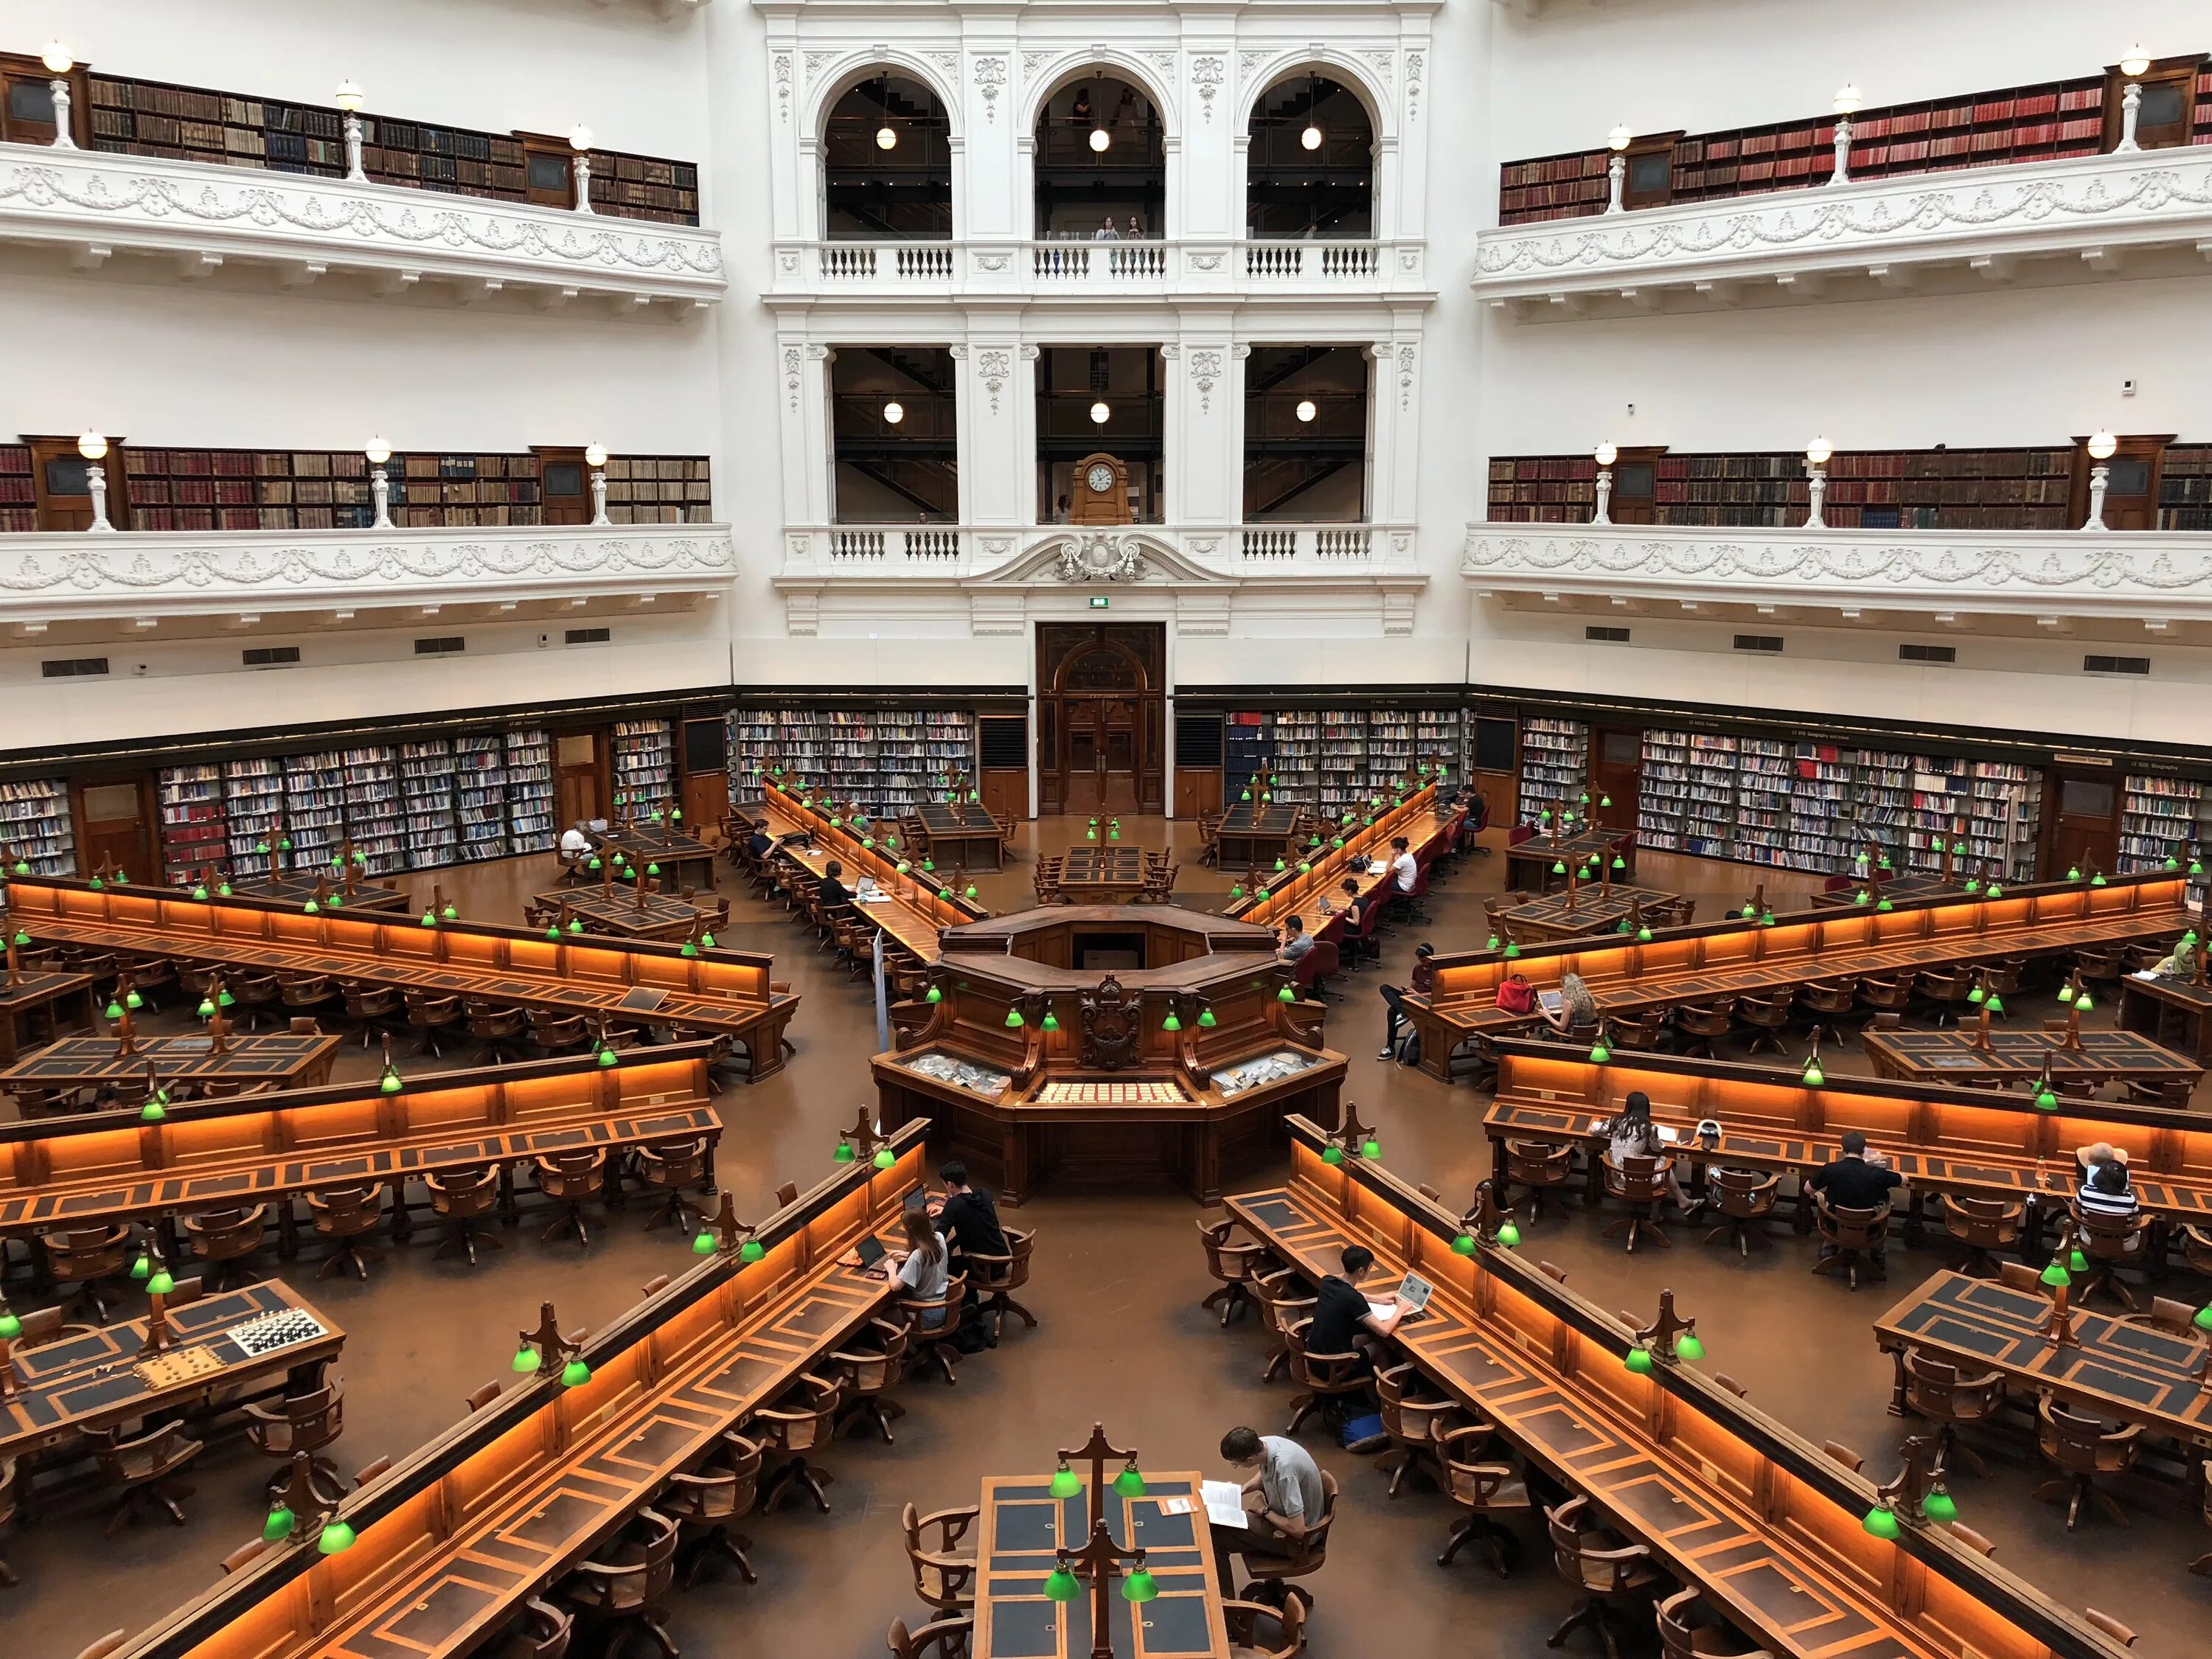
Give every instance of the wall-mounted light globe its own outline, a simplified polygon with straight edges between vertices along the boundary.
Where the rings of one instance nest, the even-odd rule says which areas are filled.
[[[76,447],[81,456],[88,461],[98,462],[106,455],[109,446],[105,435],[96,431],[88,430],[80,435]]]
[[[1834,113],[1848,116],[1856,112],[1863,105],[1863,96],[1859,88],[1854,83],[1846,83],[1837,90],[1832,103]]]
[[[1808,464],[1816,466],[1825,465],[1832,455],[1832,447],[1825,435],[1814,437],[1808,446],[1805,453]]]
[[[359,84],[349,79],[344,79],[338,83],[333,94],[333,101],[342,109],[349,113],[356,112],[364,106],[366,100],[365,92]]]
[[[2147,72],[2151,61],[2146,51],[2139,44],[2131,46],[2125,56],[2119,60],[2119,66],[2124,75],[2132,79],[2141,76]]]
[[[2108,459],[2116,453],[2117,441],[2115,435],[2106,430],[2100,430],[2088,440],[2087,446],[2087,452],[2093,459],[2102,462]]]
[[[1296,407],[1296,416],[1300,422],[1310,422],[1317,417],[1317,405],[1312,399],[1301,399]]]
[[[392,453],[391,446],[381,435],[373,435],[365,445],[363,452],[365,458],[372,465],[381,466],[390,460]]]
[[[66,45],[58,40],[46,44],[41,55],[41,62],[49,73],[57,76],[68,75],[75,66],[73,58]]]
[[[1594,458],[1601,468],[1612,468],[1618,458],[1617,447],[1609,441],[1602,441],[1595,448]]]
[[[896,400],[890,400],[884,404],[883,417],[887,423],[895,426],[902,422],[904,417],[905,411],[902,404]]]
[[[1102,426],[1106,423],[1110,416],[1110,408],[1103,399],[1093,403],[1090,410],[1090,417],[1094,424]]]
[[[1626,125],[1616,125],[1608,134],[1607,140],[1610,149],[1616,152],[1625,151],[1632,141],[1633,134]]]
[[[1103,127],[1095,127],[1089,136],[1089,145],[1093,152],[1102,154],[1107,150],[1112,141],[1109,131]]]
[[[586,447],[585,456],[587,466],[595,469],[605,468],[608,459],[608,451],[603,444],[593,443]]]
[[[588,151],[592,147],[593,140],[593,132],[588,125],[579,124],[572,129],[568,136],[568,142],[572,149],[580,153]]]

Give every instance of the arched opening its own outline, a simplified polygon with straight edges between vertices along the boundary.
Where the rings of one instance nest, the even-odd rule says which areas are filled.
[[[1249,523],[1294,521],[1310,523],[1360,522],[1365,515],[1370,357],[1362,345],[1254,345],[1245,363],[1244,519]]]
[[[1363,238],[1373,234],[1374,125],[1365,103],[1350,87],[1308,70],[1280,80],[1259,99],[1250,121],[1247,186],[1247,232],[1253,238]]]
[[[837,524],[938,524],[957,522],[959,514],[957,396],[953,358],[945,347],[905,346],[840,346],[830,361],[834,466],[833,518]]]
[[[1163,237],[1165,230],[1164,132],[1158,108],[1143,88],[1110,75],[1097,74],[1073,82],[1048,96],[1039,112],[1035,132],[1034,234],[1039,240],[1150,240]]]
[[[824,122],[822,143],[823,235],[828,240],[949,240],[953,235],[950,118],[941,101],[927,83],[887,70],[854,84],[836,100]]]
[[[1164,396],[1159,351],[1156,346],[1048,346],[1040,350],[1035,382],[1039,522],[1096,525],[1160,522],[1164,506]]]

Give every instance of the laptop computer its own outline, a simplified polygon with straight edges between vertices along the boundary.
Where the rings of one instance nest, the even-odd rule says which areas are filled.
[[[1419,1316],[1424,1312],[1434,1287],[1418,1274],[1409,1272],[1404,1275],[1397,1288],[1395,1308],[1401,1313],[1401,1322]],[[1388,1318],[1393,1310],[1391,1305],[1370,1302],[1370,1311],[1378,1318]]]

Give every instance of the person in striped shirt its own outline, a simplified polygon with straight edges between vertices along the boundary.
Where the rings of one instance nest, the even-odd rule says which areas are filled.
[[[2135,1216],[2139,1207],[2139,1199],[2131,1184],[2127,1166],[2128,1155],[2124,1149],[2116,1149],[2108,1143],[2100,1142],[2081,1148],[2077,1155],[2084,1173],[2075,1201],[2083,1214],[2122,1218]]]

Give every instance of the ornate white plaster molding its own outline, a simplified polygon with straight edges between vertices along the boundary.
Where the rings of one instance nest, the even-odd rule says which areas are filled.
[[[1434,295],[1423,283],[1426,243],[1420,240],[1316,241],[1178,239],[1122,240],[793,241],[775,245],[769,303],[917,299],[933,304],[962,297],[1121,300],[1197,294],[1232,296],[1243,302],[1337,295],[1425,303]]]
[[[278,266],[293,283],[333,270],[360,270],[387,279],[379,292],[421,291],[424,277],[450,279],[462,299],[512,288],[539,289],[544,298],[598,293],[627,299],[641,308],[659,300],[692,305],[718,302],[727,288],[717,231],[390,186],[164,159],[0,144],[0,240],[70,246],[81,264],[97,264],[118,252],[168,256],[199,272],[230,263]]]
[[[240,608],[292,610],[429,602],[445,604],[720,588],[736,574],[736,556],[727,526],[690,525],[226,532],[15,533],[0,537],[0,611],[18,620],[219,613]]]
[[[1576,315],[1575,297],[1614,295],[1648,306],[1656,289],[1700,285],[1712,299],[1716,284],[1828,274],[1870,276],[1890,288],[1910,286],[1917,269],[1972,263],[1984,275],[2002,277],[2019,258],[2076,254],[2087,269],[2105,273],[2118,264],[2117,250],[2198,244],[2212,234],[2212,153],[2191,147],[1871,179],[1647,210],[1486,229],[1480,234],[1474,290],[1496,302],[1532,302],[1555,314]]]
[[[2212,536],[2183,532],[2112,532],[1762,529],[1477,523],[1468,526],[1461,571],[1471,586],[1499,591],[1834,608],[2188,619],[2212,617]]]

